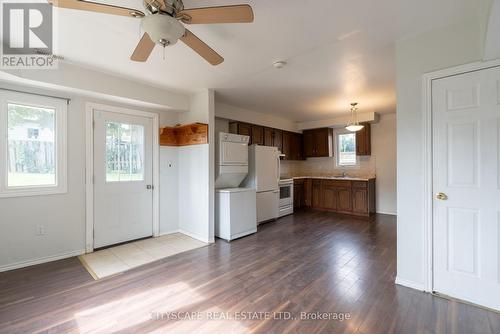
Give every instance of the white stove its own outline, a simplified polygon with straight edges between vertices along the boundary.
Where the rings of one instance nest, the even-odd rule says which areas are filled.
[[[280,179],[279,184],[279,195],[280,193],[279,202],[279,218],[287,215],[293,214],[293,179]]]

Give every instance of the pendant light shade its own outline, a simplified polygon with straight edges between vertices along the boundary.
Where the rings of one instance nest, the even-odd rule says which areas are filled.
[[[358,108],[357,107],[358,103],[351,103],[350,115],[350,119],[346,127],[347,130],[352,132],[356,132],[361,130],[365,127],[359,123],[357,112]]]

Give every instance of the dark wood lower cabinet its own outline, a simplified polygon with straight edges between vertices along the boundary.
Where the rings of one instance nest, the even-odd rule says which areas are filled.
[[[350,213],[352,211],[352,207],[351,188],[338,188],[337,191],[337,208],[336,208],[338,212],[346,213]]]
[[[303,206],[307,207],[311,207],[312,205],[312,179],[304,179],[303,193]]]
[[[321,207],[318,207],[328,210],[337,210],[338,204],[338,197],[337,190],[334,185],[333,182],[319,181],[322,183],[321,188],[321,192],[323,197],[323,201]]]
[[[364,213],[368,211],[368,193],[367,189],[353,189],[352,197],[353,205],[352,210],[353,208],[353,212],[360,213]]]
[[[294,194],[293,198],[294,208],[301,208],[305,206],[304,199],[304,180],[297,180],[295,181],[294,182]]]
[[[371,179],[367,181],[333,180],[329,179],[298,179],[294,181],[294,207],[298,208],[305,207],[359,216],[372,216],[375,212],[375,179]]]

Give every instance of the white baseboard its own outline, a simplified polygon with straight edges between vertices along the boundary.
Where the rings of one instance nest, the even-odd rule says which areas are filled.
[[[417,290],[421,291],[426,292],[426,288],[425,288],[424,284],[419,283],[403,279],[396,277],[395,282],[395,284],[403,286]]]
[[[172,234],[179,233],[180,233],[180,230],[178,229],[174,230],[164,232],[160,232],[158,235],[158,237],[159,237]]]
[[[397,213],[391,212],[387,212],[379,211],[375,213],[379,214],[383,214],[386,215],[397,216]]]
[[[45,257],[29,260],[24,261],[11,264],[3,265],[0,266],[0,272],[2,272],[17,269],[26,267],[39,264],[50,262],[63,259],[78,256],[86,253],[84,249],[83,250],[79,250]]]
[[[215,241],[210,241],[209,238],[192,233],[182,229],[178,229],[180,230],[178,232],[186,235],[192,238],[196,239],[205,243],[212,243]]]

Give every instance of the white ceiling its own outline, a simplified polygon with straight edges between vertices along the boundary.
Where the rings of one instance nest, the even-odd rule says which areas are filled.
[[[213,67],[183,44],[179,43],[166,49],[166,61],[162,57],[162,49],[157,46],[147,63],[136,63],[128,60],[141,35],[139,20],[124,17],[62,9],[57,10],[58,33],[56,53],[64,56],[67,61],[125,76],[160,87],[183,91],[194,91],[201,88],[215,88],[217,99],[240,107],[274,114],[298,121],[326,119],[346,112],[351,101],[360,101],[360,111],[394,112],[395,108],[395,40],[456,21],[477,12],[480,1],[460,0],[328,0],[303,1],[293,0],[216,1],[212,0],[184,0],[186,8],[243,3],[251,3],[255,14],[255,22],[251,24],[195,25],[188,27],[226,59],[223,64]],[[142,9],[142,0],[99,0],[103,2]],[[289,63],[284,69],[277,70],[272,67],[273,61],[282,59]]]

